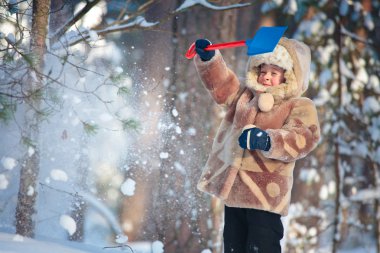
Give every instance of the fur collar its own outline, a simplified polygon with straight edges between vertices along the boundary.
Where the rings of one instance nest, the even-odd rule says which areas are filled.
[[[247,72],[247,76],[246,85],[255,95],[259,94],[259,96],[266,94],[271,94],[273,97],[273,104],[271,105],[269,104],[271,99],[268,99],[268,95],[265,95],[265,101],[263,101],[259,102],[259,109],[265,112],[271,110],[273,106],[293,97],[299,97],[300,95],[299,89],[294,72],[290,70],[291,71],[285,71],[284,78],[285,76],[285,82],[275,86],[267,87],[257,82],[258,75],[259,69],[258,67],[254,67],[249,71]],[[260,96],[258,100],[260,101]]]

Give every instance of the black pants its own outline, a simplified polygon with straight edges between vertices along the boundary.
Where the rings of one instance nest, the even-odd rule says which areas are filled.
[[[283,226],[281,220],[281,216],[277,214],[254,209],[234,208],[225,206],[225,221],[223,237],[224,235],[224,252],[227,253],[233,252],[234,253],[281,253],[281,248],[280,241],[283,236]]]

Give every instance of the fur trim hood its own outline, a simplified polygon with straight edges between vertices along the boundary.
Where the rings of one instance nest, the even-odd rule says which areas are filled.
[[[259,100],[259,107],[261,111],[266,112],[270,111],[273,107],[273,106],[291,98],[299,97],[307,90],[309,79],[311,57],[309,47],[300,41],[283,37],[280,40],[273,52],[250,57],[247,66],[247,79],[246,86],[255,93],[260,93]],[[285,83],[276,86],[267,87],[258,83],[257,79],[259,71],[259,66],[262,64],[271,64],[276,65],[284,69]]]

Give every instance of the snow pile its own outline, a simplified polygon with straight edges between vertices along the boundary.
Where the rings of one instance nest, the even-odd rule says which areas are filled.
[[[13,241],[22,242],[24,241],[24,237],[18,234],[17,234],[13,237]]]

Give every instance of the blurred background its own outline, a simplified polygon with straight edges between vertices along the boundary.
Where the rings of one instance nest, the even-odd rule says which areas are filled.
[[[260,1],[220,0],[95,0],[89,1],[67,0],[0,0],[0,232],[15,233],[29,237],[77,241],[102,246],[130,245],[137,252],[152,252],[153,245],[161,244],[164,252],[222,252],[223,203],[196,190],[196,184],[207,158],[214,135],[224,114],[223,108],[217,106],[202,85],[192,62],[183,57],[189,46],[198,38],[207,38],[214,43],[250,39],[261,26],[288,26],[285,36],[303,41],[311,47],[312,61],[309,90],[304,95],[314,100],[318,108],[322,138],[317,150],[296,164],[291,208],[288,216],[282,219],[286,230],[283,241],[283,252],[380,252],[380,102],[380,1],[362,0],[317,1],[311,0],[282,0]],[[247,58],[245,47],[221,51],[226,62],[244,84]],[[147,251],[142,250],[142,244],[149,246]]]

